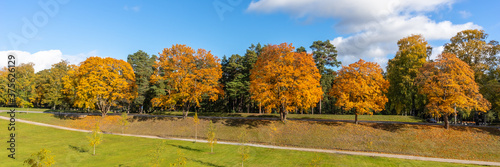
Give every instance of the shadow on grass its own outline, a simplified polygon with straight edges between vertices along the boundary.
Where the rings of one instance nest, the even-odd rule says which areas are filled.
[[[134,117],[130,119],[133,121],[137,121],[139,122],[148,121],[152,121],[163,120],[172,121],[181,119],[183,118],[173,117],[163,117],[147,116],[132,116]]]
[[[184,146],[171,144],[167,144],[181,149],[182,149],[190,151],[202,152],[203,151],[199,149],[195,149],[188,146]]]
[[[87,148],[81,147],[70,145],[68,145],[69,147],[70,148],[81,153],[88,152],[89,150]]]
[[[345,122],[333,122],[317,121],[318,122],[314,121],[308,121],[308,123],[313,124],[317,124],[331,126],[342,126],[346,124]]]
[[[205,162],[200,160],[192,159],[188,159],[194,162],[200,163],[200,164],[213,167],[222,167],[224,166],[217,165],[209,162]]]
[[[386,131],[391,132],[395,132],[403,128],[413,127],[405,124],[391,124],[369,123],[360,123],[360,125],[371,127],[375,129],[385,130]]]
[[[500,128],[498,127],[476,127],[458,126],[450,126],[450,129],[460,131],[474,131],[480,133],[484,133],[497,136],[500,136]]]
[[[245,125],[248,126],[247,129],[251,129],[261,127],[259,126],[264,126],[270,123],[270,121],[264,120],[257,120],[239,119],[229,119],[221,123],[227,126],[240,127]]]
[[[240,114],[234,113],[224,113],[208,112],[200,112],[199,111],[198,116],[202,116],[219,117],[244,117]],[[195,115],[194,111],[193,113],[190,113],[189,116],[193,116]]]
[[[247,117],[262,118],[279,118],[279,116],[275,115],[248,115]]]
[[[63,120],[75,120],[83,118],[83,114],[81,117],[79,114],[53,114],[53,117]]]

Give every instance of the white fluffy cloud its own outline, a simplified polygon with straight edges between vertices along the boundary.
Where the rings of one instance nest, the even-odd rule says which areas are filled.
[[[134,6],[130,7],[126,5],[122,8],[126,11],[131,11],[138,12],[142,9],[141,8],[140,6]]]
[[[0,51],[0,57],[6,61],[0,61],[0,67],[7,66],[7,55],[16,55],[16,65],[23,63],[27,63],[31,62],[35,64],[34,68],[35,72],[42,71],[40,70],[52,68],[50,66],[61,61],[62,60],[66,60],[73,64],[77,64],[83,61],[88,57],[93,56],[97,56],[97,51],[92,51],[88,53],[75,55],[63,55],[60,50],[54,50],[40,51],[35,53],[31,53],[23,51],[13,50],[8,51]]]
[[[378,62],[382,67],[386,66],[388,60],[388,56],[396,54],[397,49],[397,41],[402,38],[414,34],[421,34],[428,40],[445,40],[449,39],[459,31],[466,29],[480,29],[483,28],[470,22],[463,24],[454,24],[449,21],[436,22],[426,15],[444,9],[450,9],[455,0],[407,0],[403,1],[395,0],[332,0],[328,1],[324,0],[261,0],[251,2],[247,10],[251,12],[271,13],[272,12],[285,12],[296,18],[308,17],[311,18],[316,17],[333,18],[339,21],[334,27],[338,33],[344,35],[341,37],[337,37],[331,40],[339,52],[339,59],[345,65],[355,62],[361,58],[370,61]]]
[[[431,60],[436,60],[439,54],[441,54],[444,50],[444,46],[440,46],[438,47],[434,47],[432,51],[432,53],[430,57]]]

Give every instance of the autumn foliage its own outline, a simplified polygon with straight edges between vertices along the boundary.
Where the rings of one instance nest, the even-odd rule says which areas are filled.
[[[445,122],[445,127],[447,130],[449,126],[448,117],[449,116],[456,113],[456,108],[460,108],[470,112],[472,110],[483,112],[485,112],[490,109],[491,105],[479,92],[479,88],[474,79],[474,72],[468,64],[458,58],[454,54],[448,53],[442,53],[435,62],[426,63],[421,69],[421,73],[417,77],[418,84],[422,87],[421,92],[427,96],[428,101],[426,108],[427,113],[433,116],[443,117]]]
[[[167,93],[152,100],[154,106],[173,108],[177,106],[183,107],[183,115],[186,117],[191,106],[200,106],[200,102],[206,97],[210,100],[213,101],[217,100],[219,94],[223,93],[222,89],[218,82],[222,75],[220,60],[209,52],[203,49],[198,49],[196,52],[191,48],[185,45],[176,44],[171,47],[173,48],[165,48],[158,58],[154,66],[155,70],[153,75],[151,77],[152,83],[165,82],[168,86],[165,91]]]
[[[361,59],[359,61],[348,66],[343,66],[334,82],[332,89],[330,90],[330,94],[337,99],[336,105],[342,107],[346,110],[354,109],[355,117],[355,122],[358,123],[357,118],[358,115],[369,114],[373,114],[373,112],[378,112],[384,109],[385,104],[388,100],[385,94],[387,91],[389,86],[389,82],[383,78],[382,70],[378,64],[370,62],[366,62]]]
[[[103,118],[105,116],[112,106],[116,106],[118,101],[128,101],[130,102],[137,96],[134,73],[130,64],[122,60],[110,58],[91,57],[81,63],[79,67],[69,71],[67,76],[63,79],[65,92],[69,94],[75,93],[75,101],[74,105],[80,108],[98,109],[102,114]]]
[[[289,112],[294,112],[299,109],[306,109],[318,103],[323,93],[319,84],[320,76],[319,72],[315,65],[312,55],[303,52],[299,53],[292,51],[295,49],[291,44],[283,43],[279,45],[271,45],[264,47],[262,52],[251,71],[251,79],[250,92],[254,100],[266,107],[266,111],[270,112],[274,109],[279,110],[280,115],[282,121],[286,121],[286,114]]]
[[[415,83],[415,79],[420,69],[426,61],[426,60],[430,55],[432,49],[422,35],[412,35],[407,37],[403,38],[398,41],[398,51],[393,59],[389,60],[387,68],[387,78],[390,83],[388,91],[388,96],[389,102],[388,109],[395,110],[397,114],[402,113],[416,115],[416,109],[422,109],[425,101],[423,95],[419,94],[418,90],[421,89]]]

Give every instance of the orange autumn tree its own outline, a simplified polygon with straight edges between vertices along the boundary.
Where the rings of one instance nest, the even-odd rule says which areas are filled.
[[[250,91],[253,99],[266,107],[266,111],[270,112],[275,109],[279,111],[281,121],[286,121],[286,115],[290,112],[294,112],[298,109],[307,109],[318,103],[323,93],[319,81],[321,77],[317,68],[311,55],[304,52],[298,53],[294,52],[294,48],[291,44],[283,43],[279,45],[271,45],[264,47],[262,52],[251,71]]]
[[[426,107],[427,113],[433,116],[443,117],[445,124],[445,128],[448,129],[449,125],[448,117],[453,114],[457,115],[456,108],[460,108],[466,111],[474,110],[482,112],[485,112],[490,109],[491,105],[479,92],[479,87],[474,78],[474,72],[468,64],[458,58],[454,54],[448,53],[439,54],[437,61],[426,63],[420,70],[420,72],[417,78],[417,83],[423,88],[419,91],[426,95],[428,100]]]
[[[346,110],[354,109],[355,117],[355,123],[358,124],[358,115],[369,114],[371,115],[376,112],[383,110],[388,100],[385,95],[387,92],[389,86],[389,82],[383,78],[381,67],[377,64],[372,62],[366,62],[361,59],[359,61],[349,65],[350,66],[343,66],[339,72],[329,93],[337,99],[336,105],[342,107]]]
[[[195,52],[192,48],[185,45],[176,44],[171,47],[173,48],[165,48],[158,58],[154,66],[155,70],[151,78],[153,83],[164,83],[168,86],[165,89],[165,94],[152,99],[153,106],[156,106],[170,108],[177,105],[183,108],[183,115],[186,119],[191,106],[200,106],[200,102],[205,97],[212,101],[217,100],[219,94],[223,93],[218,81],[222,76],[220,60],[209,52],[203,49],[199,49]]]
[[[69,76],[63,79],[65,92],[67,94],[75,93],[75,100],[74,105],[81,108],[98,109],[104,118],[112,106],[116,106],[118,101],[124,100],[129,102],[137,96],[134,73],[130,64],[122,60],[111,58],[90,57],[80,64],[80,66],[68,72]],[[74,85],[74,89],[70,88]]]

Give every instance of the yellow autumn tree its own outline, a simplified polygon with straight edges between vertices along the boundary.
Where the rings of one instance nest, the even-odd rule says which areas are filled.
[[[209,52],[203,49],[199,49],[195,52],[192,48],[185,45],[176,44],[171,47],[173,48],[165,48],[158,58],[154,66],[155,70],[151,78],[151,82],[156,83],[161,82],[166,83],[165,94],[152,99],[153,106],[169,108],[173,106],[179,106],[182,108],[184,118],[186,118],[191,106],[195,106],[200,107],[200,101],[207,97],[209,100],[214,101],[218,99],[218,95],[223,93],[222,89],[218,82],[222,75],[220,60]]]
[[[302,52],[298,53],[294,51],[292,44],[283,43],[279,45],[269,45],[263,48],[262,52],[251,71],[250,92],[254,100],[266,107],[266,111],[270,112],[274,109],[279,111],[281,121],[286,121],[286,115],[290,112],[294,112],[299,109],[305,109],[310,108],[316,105],[322,97],[323,92],[319,82],[321,76],[313,60],[312,55]]]
[[[468,64],[458,58],[454,54],[448,53],[439,54],[437,61],[426,63],[420,70],[420,72],[417,78],[417,83],[423,88],[419,91],[426,95],[428,100],[426,107],[427,113],[433,116],[443,117],[445,124],[445,128],[448,129],[449,125],[448,117],[453,114],[457,115],[456,108],[460,108],[466,111],[475,110],[481,112],[485,112],[490,109],[491,105],[479,92],[479,87],[474,78],[474,72]]]
[[[0,69],[0,105],[4,106],[9,104],[9,86],[8,88],[9,83],[8,76],[9,72],[7,67],[4,67]]]
[[[72,64],[73,65],[69,65],[69,69],[68,70],[67,75],[63,76],[62,79],[62,93],[64,97],[64,102],[69,106],[75,106],[76,96],[76,88],[78,84],[77,83],[78,80],[75,79],[76,73],[78,70],[78,68],[79,66]]]
[[[98,109],[104,118],[112,106],[116,106],[118,101],[132,101],[137,95],[134,73],[130,64],[122,60],[110,58],[91,57],[81,63],[79,67],[69,71],[67,77],[63,79],[65,92],[68,94],[75,93],[75,100],[74,105],[81,108]]]
[[[359,61],[349,65],[350,66],[343,66],[334,82],[333,86],[329,93],[337,99],[336,105],[343,108],[345,110],[349,110],[354,109],[355,119],[355,123],[358,124],[358,115],[369,114],[371,115],[376,112],[383,110],[388,100],[385,95],[387,92],[389,86],[389,82],[383,78],[381,67],[377,64],[372,62],[366,62],[361,59]]]

